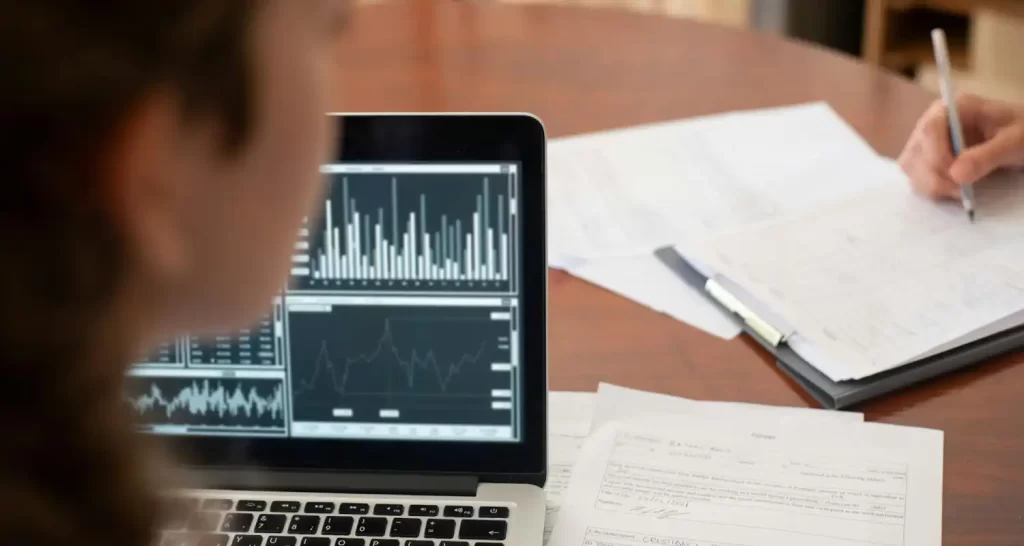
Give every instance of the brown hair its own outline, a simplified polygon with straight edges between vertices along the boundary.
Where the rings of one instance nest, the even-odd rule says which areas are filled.
[[[0,193],[0,375],[4,378],[0,400],[0,420],[5,440],[0,448],[0,545],[144,546],[151,543],[158,511],[140,437],[132,432],[131,416],[122,401],[123,373],[134,355],[107,328],[118,286],[131,262],[121,234],[105,210],[100,188],[104,148],[135,106],[153,91],[169,91],[177,97],[186,116],[216,119],[222,126],[226,153],[242,147],[250,129],[252,97],[249,32],[259,0],[34,0],[0,2]]]

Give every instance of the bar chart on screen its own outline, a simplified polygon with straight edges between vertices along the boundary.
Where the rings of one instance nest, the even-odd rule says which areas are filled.
[[[296,246],[292,271],[294,290],[335,290],[455,292],[512,292],[515,279],[514,243],[516,219],[512,175],[500,172],[472,172],[468,172],[334,173],[317,219],[307,219]]]

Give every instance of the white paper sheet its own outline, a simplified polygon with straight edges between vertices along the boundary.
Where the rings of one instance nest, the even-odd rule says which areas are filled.
[[[969,223],[958,203],[936,203],[913,194],[902,180],[844,201],[710,240],[704,252],[705,261],[717,272],[740,286],[784,319],[796,332],[789,345],[834,381],[863,378],[963,342],[975,333],[1024,309],[1024,178],[992,180],[977,189],[978,222]]]
[[[662,245],[702,240],[708,236],[843,197],[874,182],[871,174],[879,157],[869,145],[824,102],[734,113],[661,123],[553,140],[548,150],[549,255],[554,263],[647,253]]]
[[[740,328],[718,308],[709,303],[706,296],[681,280],[652,255],[592,259],[569,270],[573,275],[630,299],[642,305],[681,321],[722,339],[732,339],[740,333]]]
[[[589,432],[596,401],[596,392],[559,392],[548,392],[548,474],[545,490],[547,505],[547,512],[544,531],[545,544],[556,521],[563,493],[567,487],[581,448]]]
[[[876,424],[812,427],[806,422],[770,423],[675,416],[670,425],[661,420],[608,423],[592,435],[583,448],[550,543],[557,546],[940,546],[941,540],[943,432]]]
[[[627,388],[607,383],[600,383],[597,393],[597,400],[592,423],[592,429],[597,429],[610,422],[620,420],[681,415],[698,416],[707,416],[715,418],[738,418],[769,420],[791,419],[833,423],[863,423],[863,413],[806,408],[784,407],[735,402],[711,401],[698,401],[685,398]]]

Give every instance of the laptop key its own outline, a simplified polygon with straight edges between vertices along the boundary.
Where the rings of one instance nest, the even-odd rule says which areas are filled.
[[[504,544],[500,542],[485,542],[479,541],[475,543],[475,546],[504,546]]]
[[[207,498],[202,501],[201,510],[226,511],[231,510],[234,505],[233,501],[229,499],[211,498]]]
[[[289,534],[315,534],[319,528],[321,517],[313,515],[294,515],[291,519],[289,530]]]
[[[231,546],[262,546],[263,540],[262,536],[257,535],[237,534],[231,543]]]
[[[464,520],[460,526],[459,535],[459,539],[482,540],[502,540],[506,538],[507,528],[507,522],[502,520]]]
[[[357,538],[337,538],[335,541],[334,546],[365,546],[365,539]]]
[[[400,516],[404,514],[404,507],[399,504],[378,504],[374,506],[374,514],[379,515]]]
[[[509,507],[481,507],[479,511],[478,517],[483,518],[509,518]]]
[[[291,513],[298,512],[300,508],[300,503],[296,501],[275,501],[271,503],[270,510],[271,512],[280,513]]]
[[[439,515],[439,507],[435,505],[411,505],[409,508],[409,516],[420,516],[431,517]]]
[[[455,527],[456,521],[451,519],[431,519],[426,522],[426,527],[423,538],[448,539],[453,538],[455,534]]]
[[[434,546],[433,541],[427,540],[405,540],[405,546]]]
[[[399,546],[400,544],[399,540],[395,539],[371,539],[369,542],[369,546]]]
[[[241,500],[237,502],[236,510],[242,512],[260,512],[265,510],[267,505],[266,501],[258,500]]]
[[[229,546],[230,538],[228,534],[206,534],[199,538],[198,546]]]
[[[192,531],[216,531],[219,526],[221,515],[219,512],[195,512],[190,518],[188,525],[188,529]]]
[[[361,503],[341,503],[339,507],[339,513],[344,514],[364,515],[369,513],[369,504]]]
[[[256,523],[255,532],[260,533],[278,533],[283,532],[286,524],[287,516],[283,514],[264,514],[259,516]]]
[[[473,511],[473,507],[467,506],[446,506],[444,509],[444,517],[472,517],[474,512]]]
[[[440,542],[440,546],[469,546],[469,543],[465,541],[450,541],[446,540]]]
[[[272,536],[267,538],[267,546],[296,546],[298,541],[297,542],[297,537],[287,536]]]
[[[334,512],[334,503],[328,502],[306,502],[304,512],[306,513],[329,514]]]
[[[322,534],[327,535],[346,535],[350,534],[355,520],[349,516],[330,516],[325,519],[324,525],[322,530]]]
[[[249,532],[255,515],[251,513],[228,513],[225,516],[220,529],[224,533],[245,533]]]
[[[331,546],[331,539],[326,537],[304,537],[300,543],[300,546]]]
[[[393,518],[390,535],[392,537],[414,538],[419,536],[422,525],[422,520],[413,518]]]
[[[358,536],[383,537],[387,530],[387,518],[379,517],[360,517],[356,530],[356,535]]]

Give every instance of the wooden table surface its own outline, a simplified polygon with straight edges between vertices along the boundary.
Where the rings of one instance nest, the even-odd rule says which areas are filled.
[[[882,154],[895,158],[918,117],[933,98],[910,82],[826,50],[765,35],[607,9],[507,5],[465,0],[399,0],[355,10],[339,63],[345,83],[335,109],[353,111],[529,111],[542,118],[551,138],[633,124],[744,109],[825,100]],[[550,272],[550,387],[557,390],[592,390],[601,381],[699,399],[730,400],[796,406],[816,404],[777,369],[768,354],[745,338],[723,341],[558,271]],[[1024,392],[1024,358],[1017,356],[958,373],[858,408],[869,420],[937,428],[945,430],[944,545],[1018,545],[1024,542],[1024,414],[1018,405]]]

